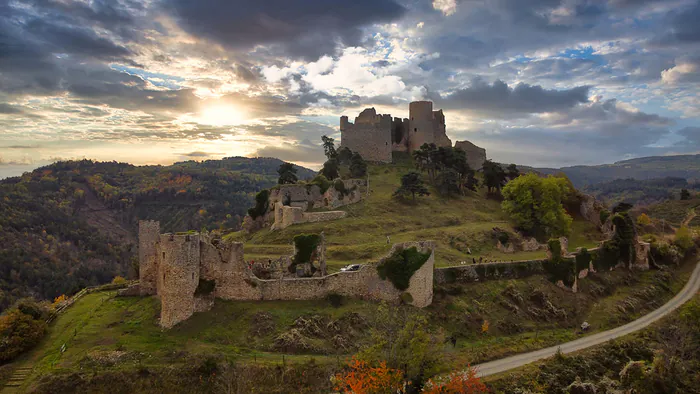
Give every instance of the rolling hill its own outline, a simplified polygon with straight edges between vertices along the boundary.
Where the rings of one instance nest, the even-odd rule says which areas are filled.
[[[676,155],[674,156],[655,156],[631,159],[608,164],[589,166],[573,166],[556,169],[552,168],[532,168],[537,171],[544,174],[552,174],[560,172],[564,172],[578,189],[589,185],[619,179],[631,178],[641,180],[671,177],[679,177],[692,181],[700,179],[700,155]]]
[[[136,251],[136,227],[139,219],[160,220],[164,231],[182,231],[205,228],[237,228],[258,190],[277,184],[277,168],[283,162],[277,159],[232,157],[218,160],[180,162],[169,166],[142,166],[113,162],[96,162],[89,160],[58,162],[23,175],[0,181],[0,310],[19,298],[31,295],[41,299],[51,299],[61,294],[70,294],[86,286],[109,282],[115,275],[127,275]],[[315,175],[310,169],[298,168],[298,176],[303,179]]]

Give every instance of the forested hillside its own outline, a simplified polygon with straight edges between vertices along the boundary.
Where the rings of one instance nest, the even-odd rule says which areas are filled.
[[[115,276],[128,274],[135,251],[137,223],[139,219],[160,219],[163,231],[185,231],[190,229],[237,228],[248,207],[252,205],[254,195],[261,189],[270,187],[277,182],[277,169],[282,162],[278,159],[233,157],[217,160],[180,162],[170,166],[138,166],[114,162],[96,162],[89,160],[58,162],[21,176],[0,181],[0,308],[4,309],[16,299],[30,295],[47,299],[74,292],[83,287],[107,282]],[[298,168],[298,177],[304,179],[314,175],[310,169]]]
[[[700,183],[690,183],[684,178],[667,177],[665,178],[643,180],[633,179],[620,179],[589,185],[584,188],[584,192],[594,195],[597,199],[602,201],[609,205],[613,205],[620,202],[626,202],[636,205],[646,205],[661,202],[668,200],[678,200],[683,189],[687,189],[689,193],[694,194],[700,189]]]
[[[591,166],[577,166],[563,167],[559,169],[547,168],[533,168],[539,172],[545,174],[553,174],[559,172],[564,172],[578,189],[588,185],[619,179],[626,179],[631,178],[641,180],[670,177],[684,178],[691,182],[700,178],[700,155],[676,155],[674,156],[656,156],[639,158],[615,162],[616,163]]]

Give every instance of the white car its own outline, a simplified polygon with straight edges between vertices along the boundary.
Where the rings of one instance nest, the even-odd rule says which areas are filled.
[[[357,271],[360,269],[361,265],[359,264],[352,264],[345,267],[343,267],[339,270],[342,272],[348,272]]]

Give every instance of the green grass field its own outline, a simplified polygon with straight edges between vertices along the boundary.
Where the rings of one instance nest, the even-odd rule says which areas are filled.
[[[370,183],[370,196],[359,203],[339,208],[349,213],[346,218],[335,221],[295,225],[280,231],[261,230],[251,236],[241,233],[230,234],[231,238],[245,242],[246,259],[273,259],[292,252],[291,241],[296,234],[324,232],[327,244],[328,268],[332,271],[350,263],[363,263],[377,260],[387,254],[393,243],[422,240],[433,240],[437,242],[436,266],[458,265],[461,261],[471,262],[473,258],[477,259],[505,261],[543,258],[545,251],[504,253],[496,249],[496,240],[492,234],[492,229],[497,227],[514,233],[514,229],[501,209],[499,200],[487,199],[483,188],[466,196],[454,196],[448,199],[431,190],[431,196],[416,198],[416,202],[397,200],[391,196],[400,184],[401,176],[414,168],[408,164],[369,165]],[[591,223],[575,219],[570,238],[570,250],[580,246],[594,247],[600,239],[599,233]]]

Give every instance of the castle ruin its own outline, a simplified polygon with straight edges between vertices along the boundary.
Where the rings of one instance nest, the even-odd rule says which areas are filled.
[[[433,103],[429,101],[418,101],[409,103],[409,118],[393,118],[388,114],[378,115],[374,108],[368,108],[362,111],[352,124],[346,116],[340,117],[341,147],[346,147],[354,152],[358,152],[365,160],[376,162],[384,162],[388,163],[392,161],[392,152],[412,152],[418,149],[425,143],[433,143],[437,146],[452,147],[452,141],[446,136],[445,117],[442,110],[433,111]]]
[[[261,279],[254,275],[251,266],[245,263],[242,243],[225,241],[208,233],[176,234],[160,234],[159,221],[139,221],[140,279],[137,292],[143,296],[154,295],[159,297],[161,302],[160,325],[164,328],[169,328],[189,318],[193,313],[209,310],[213,305],[215,298],[230,300],[305,300],[322,299],[332,294],[363,299],[398,303],[410,298],[409,304],[418,307],[431,305],[433,294],[434,243],[429,241],[395,244],[387,256],[392,256],[396,250],[415,246],[420,252],[430,252],[430,257],[410,278],[409,287],[403,291],[396,289],[389,280],[381,279],[375,266],[382,262],[365,264],[357,271],[336,273],[329,275],[322,275],[323,269],[319,270],[319,276],[299,278],[281,277],[277,279]],[[411,297],[401,297],[406,292]]]

